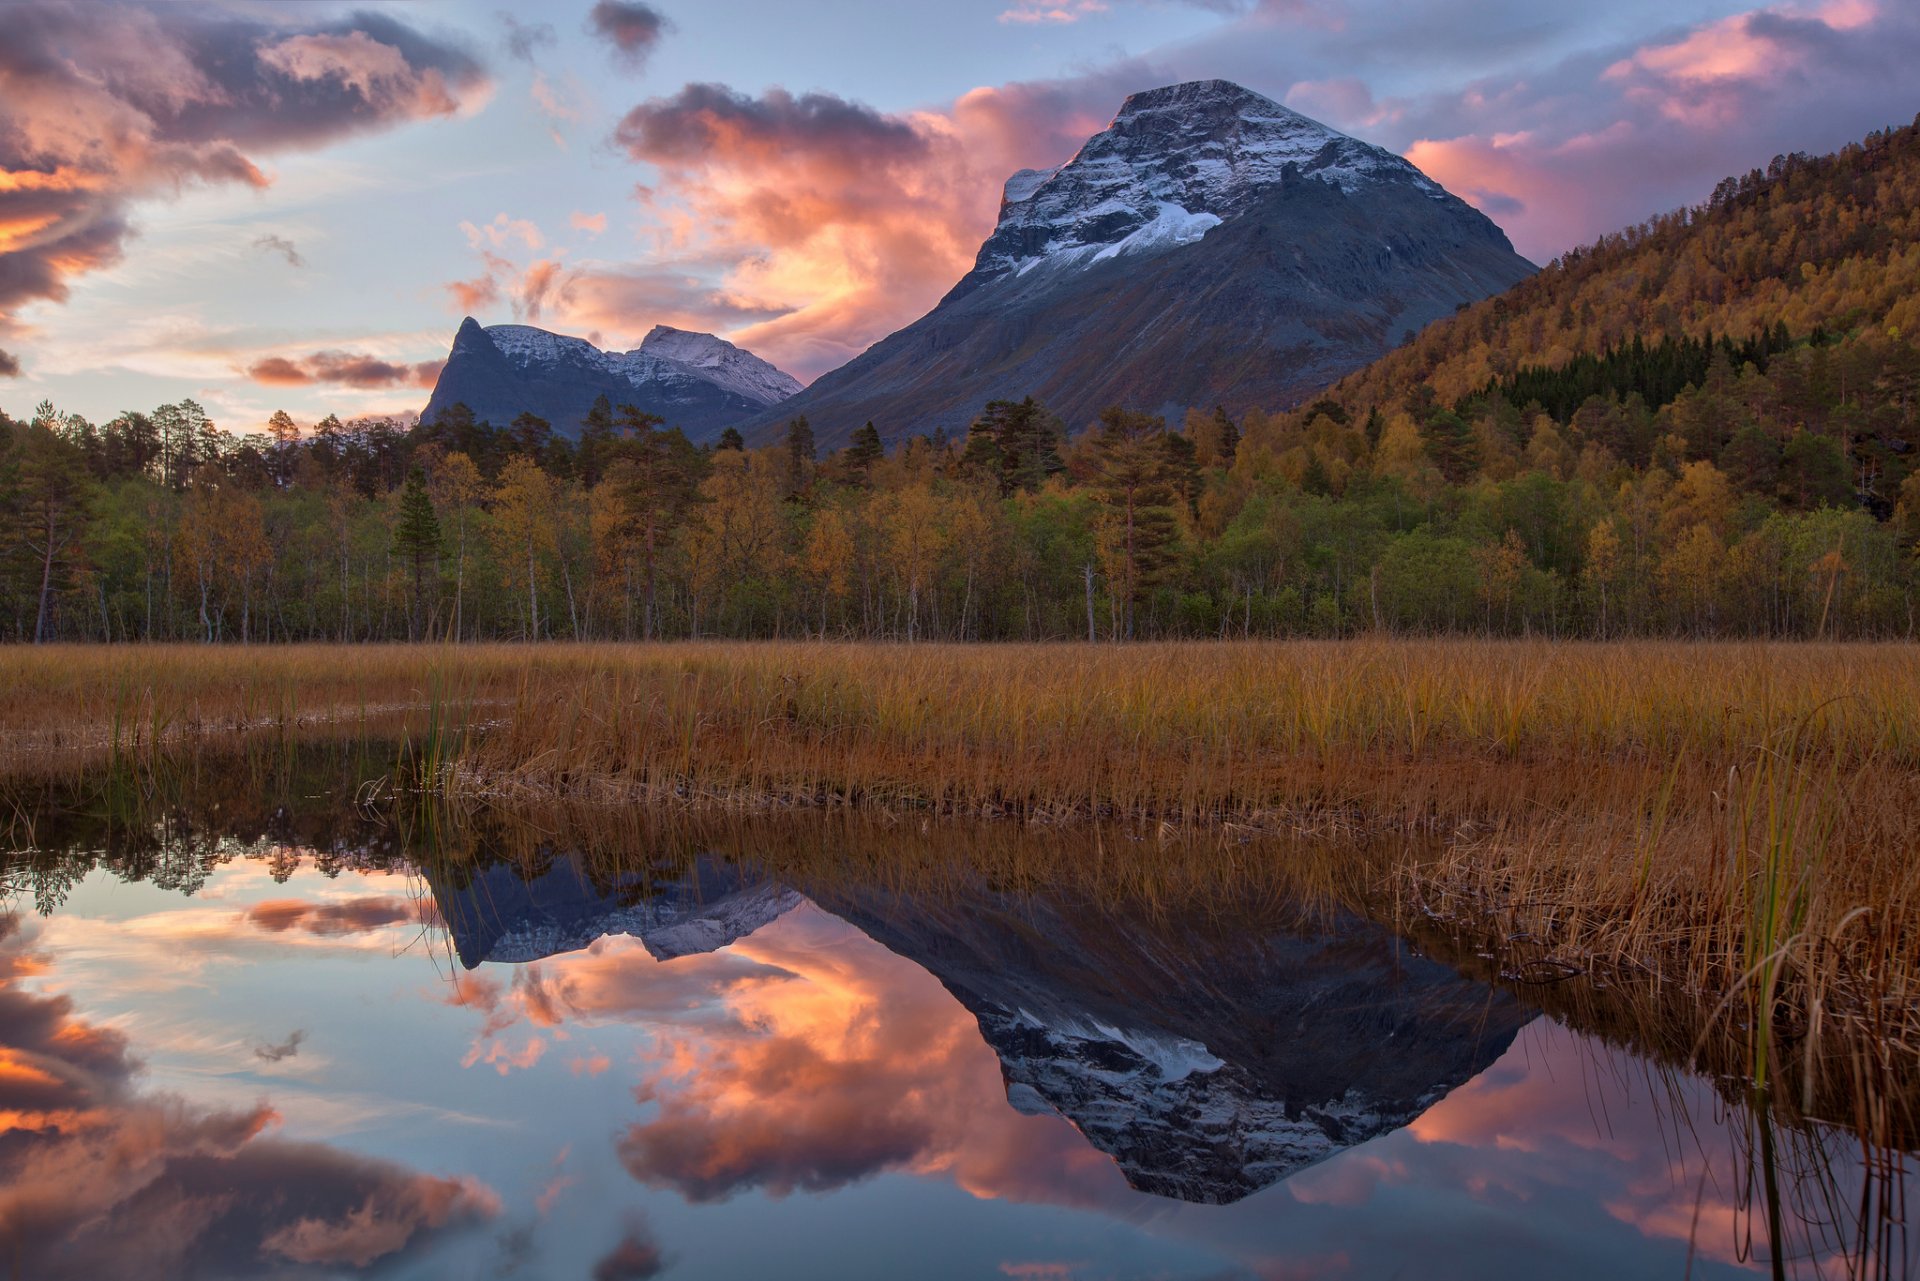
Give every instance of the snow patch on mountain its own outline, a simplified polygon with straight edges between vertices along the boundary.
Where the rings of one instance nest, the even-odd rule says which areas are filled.
[[[484,959],[496,963],[520,964],[586,948],[599,937],[625,934],[638,939],[650,954],[662,961],[718,950],[770,923],[803,902],[797,893],[773,883],[761,883],[709,901],[668,895],[567,920],[535,916],[513,923],[489,948]]]
[[[798,393],[803,387],[795,378],[769,363],[713,335],[657,326],[642,340],[638,353],[672,361],[699,372],[720,387],[761,403],[772,404]]]
[[[1026,1115],[1060,1114],[1117,1162],[1131,1185],[1145,1192],[1201,1203],[1227,1204],[1402,1124],[1445,1092],[1438,1087],[1410,1113],[1386,1108],[1356,1089],[1325,1100],[1271,1098],[1253,1087],[1242,1070],[1223,1062],[1198,1043],[1164,1034],[1108,1027],[1093,1019],[1043,1022],[1026,1010],[1010,1012],[990,1007],[975,1012],[982,1034],[1000,1057],[1009,1105]]]

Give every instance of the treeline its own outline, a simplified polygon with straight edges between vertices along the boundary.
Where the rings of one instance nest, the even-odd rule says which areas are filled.
[[[1034,400],[993,404],[961,439],[920,436],[887,456],[873,430],[822,458],[802,418],[781,445],[749,452],[734,437],[700,448],[647,413],[600,404],[577,441],[528,416],[498,429],[457,408],[429,425],[330,421],[303,435],[283,420],[242,438],[215,428],[191,401],[97,426],[43,404],[26,423],[0,422],[0,491],[7,517],[0,625],[8,639],[268,641],[828,635],[928,639],[1349,635],[1362,632],[1827,637],[1912,636],[1920,603],[1920,435],[1914,419],[1920,352],[1885,334],[1797,344],[1736,369],[1719,343],[1701,380],[1655,410],[1638,392],[1589,399],[1563,418],[1494,393],[1443,406],[1427,390],[1365,416],[1331,398],[1287,414],[1192,413],[1180,424],[1116,407],[1076,434]]]

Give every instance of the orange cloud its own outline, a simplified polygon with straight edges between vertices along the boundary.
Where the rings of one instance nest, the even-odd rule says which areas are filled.
[[[652,229],[651,257],[665,265],[643,269],[550,258],[508,261],[510,237],[472,228],[470,238],[487,263],[484,275],[448,287],[463,313],[510,301],[516,316],[581,332],[627,333],[657,322],[721,332],[805,379],[836,365],[922,313],[964,273],[994,222],[1002,181],[1017,168],[1060,162],[1110,117],[1138,69],[1127,65],[1084,81],[976,88],[944,110],[888,114],[824,93],[793,95],[777,88],[755,98],[719,85],[696,84],[633,108],[616,129],[615,140],[633,160],[654,166],[662,180],[641,195]],[[575,226],[596,232],[602,215],[576,216]]]
[[[338,902],[314,902],[306,900],[271,900],[258,903],[245,910],[246,920],[260,928],[277,933],[298,928],[315,935],[326,936],[363,932],[414,919],[412,904],[403,899],[391,897],[362,897]]]
[[[445,363],[444,359],[407,363],[394,363],[367,354],[337,351],[321,351],[297,359],[274,355],[260,359],[245,367],[248,378],[264,385],[286,387],[328,383],[360,389],[374,389],[404,387],[432,387]]]

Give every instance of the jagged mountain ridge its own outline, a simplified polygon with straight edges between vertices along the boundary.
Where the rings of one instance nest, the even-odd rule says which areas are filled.
[[[714,951],[750,934],[800,904],[800,896],[784,886],[706,862],[683,875],[660,878],[639,870],[608,884],[596,883],[575,859],[562,859],[531,880],[508,864],[492,864],[459,883],[432,869],[425,873],[439,913],[465,969],[487,963],[522,964],[585,948],[604,935],[634,936],[659,961]]]
[[[1058,170],[1017,172],[1006,185],[999,218],[969,273],[926,315],[741,428],[751,440],[772,440],[791,417],[806,413],[822,446],[839,445],[870,419],[889,443],[936,427],[959,433],[988,399],[1037,394],[1077,429],[1108,403],[1174,411],[1185,406],[1280,407],[1299,401],[1377,357],[1435,318],[1513,285],[1534,271],[1493,223],[1396,155],[1347,136],[1231,82],[1212,79],[1132,94],[1111,125]]]
[[[631,404],[661,417],[699,441],[801,391],[800,382],[762,359],[712,335],[655,326],[634,351],[604,351],[588,341],[524,325],[481,326],[470,317],[462,322],[423,417],[429,422],[455,403],[464,403],[477,418],[504,427],[524,411],[542,417],[560,434],[576,437],[597,396],[605,394],[613,405]]]

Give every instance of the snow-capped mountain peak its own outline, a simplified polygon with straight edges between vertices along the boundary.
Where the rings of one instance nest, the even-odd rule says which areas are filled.
[[[1441,198],[1444,194],[1403,158],[1355,139],[1229,81],[1207,79],[1131,94],[1108,129],[1092,137],[1069,163],[1055,170],[1021,170],[1006,182],[999,224],[978,255],[976,278],[1028,273],[1038,266],[1086,266],[1123,254],[1154,251],[1191,243],[1253,202],[1266,189],[1287,181],[1317,180],[1353,196],[1380,182],[1404,182]]]

